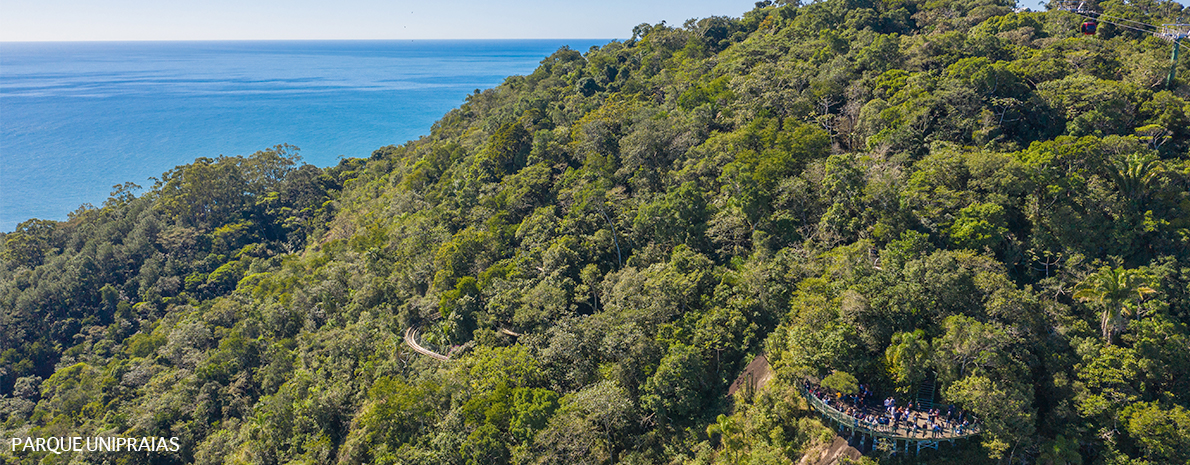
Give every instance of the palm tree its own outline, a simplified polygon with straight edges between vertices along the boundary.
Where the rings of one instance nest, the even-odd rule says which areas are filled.
[[[1114,160],[1108,171],[1109,176],[1113,179],[1122,194],[1134,201],[1139,201],[1148,195],[1149,188],[1156,182],[1163,171],[1161,160],[1156,155],[1135,153]]]
[[[1096,301],[1104,307],[1100,326],[1106,343],[1111,344],[1112,335],[1120,330],[1129,311],[1127,303],[1142,299],[1145,295],[1155,293],[1154,289],[1149,286],[1149,277],[1135,269],[1103,267],[1090,276],[1077,286],[1073,297],[1083,301]]]
[[[931,353],[930,344],[923,330],[919,329],[912,332],[904,332],[895,334],[885,354],[885,361],[889,371],[896,382],[901,392],[911,394],[912,387],[920,385],[927,375]]]
[[[717,416],[716,423],[710,424],[707,428],[707,432],[708,438],[712,438],[716,434],[720,434],[722,443],[726,454],[730,457],[732,463],[739,463],[746,441],[744,428],[732,417],[721,414]]]

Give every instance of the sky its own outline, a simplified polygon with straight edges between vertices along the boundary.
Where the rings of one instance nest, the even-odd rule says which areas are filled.
[[[0,41],[219,40],[457,39],[628,38],[635,24],[662,22],[678,25],[690,18],[724,15],[736,17],[753,8],[755,0],[608,0],[598,1],[552,0],[457,0],[449,2],[420,0],[105,0],[0,0]]]
[[[628,39],[632,27],[643,22],[681,25],[686,19],[720,15],[737,17],[753,7],[755,0],[469,0],[449,2],[418,0],[107,0],[0,0],[0,41],[244,40],[423,39],[542,39],[573,38]],[[1018,0],[1020,6],[1044,11],[1043,0]]]

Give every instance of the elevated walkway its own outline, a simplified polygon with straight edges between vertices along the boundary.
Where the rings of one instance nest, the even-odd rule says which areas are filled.
[[[919,419],[909,422],[901,422],[899,426],[891,422],[887,425],[867,421],[851,416],[824,402],[807,389],[803,382],[798,387],[812,409],[818,412],[827,420],[837,425],[841,432],[850,432],[851,436],[860,435],[860,445],[869,439],[874,444],[881,442],[891,444],[894,451],[902,451],[902,442],[904,452],[908,453],[912,445],[918,454],[924,448],[938,449],[938,445],[943,441],[953,444],[955,440],[963,439],[980,434],[981,430],[978,424],[961,427],[942,426],[940,431],[929,430],[926,419]]]
[[[416,341],[417,331],[415,328],[411,327],[406,330],[404,337],[405,343],[416,352],[423,355],[442,361],[449,361],[449,357],[432,351],[422,346]]]

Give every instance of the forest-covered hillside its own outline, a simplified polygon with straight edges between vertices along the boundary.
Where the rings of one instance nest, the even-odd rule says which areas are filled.
[[[178,452],[62,454],[0,451],[4,463],[413,464],[794,463],[834,437],[797,391],[804,378],[853,377],[882,397],[910,398],[924,382],[937,382],[939,401],[973,414],[983,434],[913,458],[875,450],[863,460],[885,463],[1185,464],[1190,459],[1190,69],[1183,58],[1178,79],[1166,87],[1172,43],[1104,22],[1094,36],[1078,32],[1083,19],[1069,12],[1017,12],[1003,0],[827,0],[805,5],[762,2],[739,18],[720,17],[635,27],[631,39],[584,51],[559,49],[531,73],[470,96],[422,138],[324,169],[300,163],[296,148],[280,145],[248,156],[205,158],[169,171],[152,186],[120,185],[101,207],[83,206],[62,222],[30,220],[0,238],[0,427],[3,437],[98,436],[178,436]],[[1107,0],[1091,6],[1116,17],[1152,24],[1185,22],[1190,13],[1173,1]],[[754,397],[726,393],[744,365],[763,352],[778,376]],[[412,351],[405,336],[451,358],[444,362]]]

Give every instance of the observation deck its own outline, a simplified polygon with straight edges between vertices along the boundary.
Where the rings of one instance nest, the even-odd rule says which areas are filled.
[[[915,446],[917,454],[924,448],[938,449],[939,442],[947,442],[953,444],[955,440],[967,438],[982,433],[979,423],[964,426],[942,421],[936,423],[937,428],[930,428],[928,417],[922,412],[916,412],[909,421],[894,422],[888,414],[882,411],[870,412],[889,421],[885,424],[852,416],[828,404],[808,389],[805,383],[801,383],[798,388],[812,409],[821,414],[825,419],[838,425],[839,431],[850,431],[851,436],[860,435],[861,447],[869,437],[873,445],[880,443],[891,444],[894,451],[904,450],[908,454],[911,445]]]

